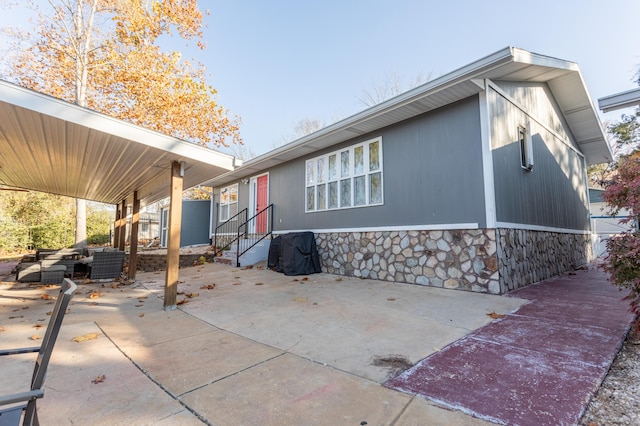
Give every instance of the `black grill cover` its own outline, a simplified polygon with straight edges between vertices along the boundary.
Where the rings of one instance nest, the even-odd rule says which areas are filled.
[[[280,236],[273,240],[270,249],[268,263],[275,270],[289,276],[296,275],[306,275],[321,272],[321,268],[315,238],[313,232],[301,232],[297,233],[291,233]],[[271,249],[274,245],[273,242],[280,237],[280,242],[275,244],[279,246],[279,257],[276,265],[272,266],[272,253]],[[275,246],[273,250],[278,250]]]
[[[281,252],[281,243],[282,237],[278,236],[271,240],[268,255],[267,265],[269,269],[273,269],[277,272],[282,272],[279,261],[280,256]]]

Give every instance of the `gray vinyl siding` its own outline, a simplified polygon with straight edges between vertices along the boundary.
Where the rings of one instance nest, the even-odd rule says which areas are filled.
[[[567,130],[569,128],[559,107],[546,83],[503,81],[493,82],[519,105],[535,118],[540,121],[547,127],[554,131],[558,135],[567,143],[577,150],[579,149],[571,133]]]
[[[210,204],[210,200],[184,200],[182,204],[182,219],[180,242],[180,246],[186,246],[209,243],[210,238],[209,233],[209,226]]]
[[[367,135],[362,136],[270,170],[270,200],[274,205],[274,227],[276,231],[404,226],[476,223],[481,227],[485,226],[485,220],[479,102],[477,97],[473,97]],[[361,142],[382,136],[384,205],[305,213],[305,160]]]
[[[494,173],[496,208],[496,215],[498,222],[502,222],[577,230],[590,230],[586,182],[586,171],[583,157],[573,147],[568,130],[556,128],[559,121],[553,114],[553,109],[546,109],[546,114],[542,114],[540,109],[527,114],[495,91],[489,90],[488,98],[491,123],[491,142]],[[521,168],[520,147],[518,136],[518,126],[525,126],[528,120],[531,125],[534,165],[532,172]],[[535,104],[545,108],[545,103],[540,101]],[[539,116],[545,123],[535,120]],[[546,105],[554,104],[550,100]]]

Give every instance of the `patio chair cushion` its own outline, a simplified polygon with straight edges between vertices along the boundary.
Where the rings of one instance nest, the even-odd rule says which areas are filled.
[[[21,282],[36,282],[40,281],[41,275],[41,267],[40,263],[30,263],[26,262],[17,265],[16,281]]]
[[[93,261],[93,256],[87,256],[89,257],[85,257],[78,260],[77,263],[81,264],[90,265]]]
[[[41,268],[41,278],[40,280],[42,284],[58,284],[62,283],[67,269],[64,265],[54,265],[50,266]]]

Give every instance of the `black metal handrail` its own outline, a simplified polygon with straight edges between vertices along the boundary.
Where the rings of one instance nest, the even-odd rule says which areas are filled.
[[[273,238],[272,232],[273,230],[273,204],[270,205],[256,213],[255,215],[239,225],[238,224],[237,233],[238,249],[236,255],[236,267],[240,267],[240,257],[269,235]],[[240,248],[240,240],[242,237],[253,240],[253,242],[241,251]],[[256,232],[257,224],[262,224],[263,222],[266,227],[265,232]],[[252,229],[254,231],[249,235],[248,229]],[[244,228],[244,231],[240,231]]]
[[[245,208],[223,223],[217,226],[214,232],[214,236],[213,249],[216,257],[220,253],[227,247],[238,241],[240,237],[240,229],[243,225],[235,225],[240,222],[244,225],[247,221],[248,209]]]

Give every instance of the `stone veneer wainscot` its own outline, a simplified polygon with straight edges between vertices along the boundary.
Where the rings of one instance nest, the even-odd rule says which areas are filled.
[[[495,294],[499,294],[540,281],[573,269],[590,261],[592,255],[589,235],[506,229],[471,229],[444,231],[393,231],[316,233],[316,240],[323,271],[328,273],[365,278]]]

